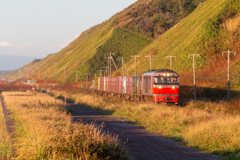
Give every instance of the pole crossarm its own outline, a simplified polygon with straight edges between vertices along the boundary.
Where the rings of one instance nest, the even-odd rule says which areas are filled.
[[[224,55],[224,53],[229,53],[227,54],[234,53],[234,56],[236,56],[236,51],[231,51],[227,50],[229,51],[222,51],[222,55]]]
[[[195,57],[196,56],[200,57],[200,55],[198,54],[189,54],[188,57],[189,59],[191,55],[192,56]]]

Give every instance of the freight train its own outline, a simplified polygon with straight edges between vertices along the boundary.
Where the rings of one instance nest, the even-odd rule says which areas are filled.
[[[151,70],[145,73],[141,76],[128,76],[106,77],[98,77],[98,93],[101,95],[106,95],[117,96],[118,98],[122,98],[136,100],[141,101],[139,100],[144,100],[158,102],[164,102],[177,103],[179,96],[179,75],[172,70],[166,69],[161,69],[157,70]]]

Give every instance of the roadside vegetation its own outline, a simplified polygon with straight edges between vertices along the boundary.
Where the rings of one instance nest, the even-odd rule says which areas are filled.
[[[4,119],[4,115],[3,114],[1,102],[0,103],[0,159],[8,159],[12,157],[11,142],[7,133]]]
[[[69,93],[67,97],[76,103],[99,111],[108,114],[126,117],[135,122],[145,127],[149,131],[156,134],[167,137],[180,142],[181,144],[196,148],[218,156],[224,159],[231,160],[235,160],[240,159],[240,108],[239,106],[240,100],[236,99],[229,103],[221,101],[222,102],[203,102],[205,101],[189,102],[185,107],[173,106],[167,106],[151,103],[137,103],[129,101],[111,99],[84,93],[78,93]],[[64,92],[54,91],[52,92],[56,97],[65,95],[62,93]]]
[[[117,136],[102,132],[101,127],[98,127],[93,124],[73,123],[71,121],[71,117],[67,112],[68,110],[64,107],[63,102],[48,95],[35,92],[30,93],[24,92],[3,92],[2,95],[3,95],[7,106],[11,111],[16,123],[16,140],[14,146],[15,153],[17,159],[90,159],[130,159],[126,152],[120,144]]]

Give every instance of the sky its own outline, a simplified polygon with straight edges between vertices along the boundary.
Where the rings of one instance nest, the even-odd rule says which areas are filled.
[[[0,70],[13,70],[19,68],[35,59],[43,58],[49,54],[56,53],[66,46],[83,32],[93,26],[103,22],[118,12],[119,12],[138,0],[0,0]]]

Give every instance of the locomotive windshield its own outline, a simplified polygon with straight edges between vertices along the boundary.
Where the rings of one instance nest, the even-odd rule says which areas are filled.
[[[154,79],[154,84],[158,84],[169,83],[179,83],[179,77],[173,76],[174,77],[156,76],[152,79]]]

